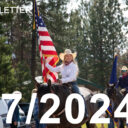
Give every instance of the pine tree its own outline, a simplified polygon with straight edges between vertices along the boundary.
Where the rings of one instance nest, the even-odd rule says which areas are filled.
[[[66,27],[68,24],[68,15],[66,11],[67,7],[66,6],[68,2],[68,0],[62,1],[64,0],[48,0],[48,2],[47,3],[42,1],[41,0],[40,7],[40,12],[43,18],[49,32],[54,44],[56,48],[58,53],[62,52],[66,47],[66,44],[68,44],[67,40],[68,36],[67,32],[66,34],[67,29]]]
[[[120,4],[119,4],[118,0],[104,0],[106,1],[98,0],[92,1],[94,0],[92,0],[90,4],[89,11],[89,31],[88,36],[90,41],[87,43],[89,43],[89,47],[90,59],[89,57],[90,63],[90,74],[91,80],[104,86],[106,82],[108,82],[111,68],[113,57],[114,59],[114,52],[115,48],[119,46],[124,44],[125,40],[122,30],[123,19],[122,12],[120,8]]]
[[[20,91],[25,93],[26,89],[28,95],[31,94],[31,88],[35,87],[31,85],[30,84],[26,85],[24,85],[24,81],[26,81],[31,80],[30,71],[30,62],[31,52],[30,54],[31,48],[31,30],[32,26],[31,19],[31,15],[29,14],[22,14],[10,13],[8,14],[4,14],[0,15],[0,70],[0,94],[6,92],[12,92],[15,90],[20,90]],[[7,1],[7,2],[2,0],[1,2],[0,0],[0,4],[2,7],[15,6],[21,6],[25,3],[22,3],[22,1],[10,1],[12,2]],[[28,101],[28,96],[27,99]],[[27,86],[27,90],[26,88]]]
[[[4,37],[0,37],[0,94],[7,92],[12,92],[16,85],[17,81],[16,77],[15,79],[16,74],[14,69],[12,65],[12,48],[10,44],[9,45],[7,41],[6,43],[6,38]]]

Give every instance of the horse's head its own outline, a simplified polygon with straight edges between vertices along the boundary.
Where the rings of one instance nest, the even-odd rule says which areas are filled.
[[[124,96],[123,96],[117,88],[115,88],[115,84],[112,85],[107,85],[107,87],[105,91],[108,96],[110,99],[111,104],[113,104],[113,108],[114,106],[113,111],[114,112],[115,108],[116,109],[123,99]],[[115,113],[111,113],[113,114]]]
[[[47,84],[42,83],[44,84],[40,83],[37,83],[39,82],[35,81],[35,85],[37,89],[37,92],[38,96],[37,94],[38,98],[41,98],[43,95],[51,92],[50,87],[51,89],[51,81],[49,79]]]
[[[105,91],[106,91],[106,93],[110,99],[114,99],[116,96],[117,90],[116,92],[115,84],[110,84],[112,85],[108,84],[107,83],[107,87]]]
[[[44,103],[40,103],[40,101],[43,95],[48,94],[46,93],[51,93],[51,82],[49,79],[47,84],[36,82],[38,81],[35,81],[35,85],[37,89],[37,95],[39,103],[39,113],[43,113],[45,112],[43,111],[47,111],[43,108],[45,108],[45,104]],[[39,114],[39,118],[40,117],[42,116]]]
[[[66,99],[67,97],[70,93],[70,91],[68,87],[64,85],[52,85],[50,79],[47,84],[48,85],[38,84],[37,85],[37,91],[38,89],[37,94],[39,102],[39,118],[41,118],[41,117],[47,110],[51,108],[53,104],[53,100],[52,99],[48,99],[46,103],[40,103],[40,100],[42,96],[49,93],[53,93],[57,95],[59,97],[60,101],[60,105],[56,112],[54,113],[56,114],[62,110],[64,108]]]

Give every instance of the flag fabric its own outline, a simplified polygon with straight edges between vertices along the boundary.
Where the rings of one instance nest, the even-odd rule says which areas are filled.
[[[112,111],[113,113],[112,105],[110,104],[106,112],[108,113],[111,118],[112,118]],[[114,118],[114,123],[117,124],[118,123],[118,119]]]
[[[109,84],[116,84],[117,80],[117,55],[116,55],[114,60],[111,74]]]
[[[112,108],[111,104],[110,104],[107,110],[107,112],[110,116],[111,118],[112,116]]]
[[[35,2],[35,10],[34,8],[35,14],[34,13],[35,17],[35,22],[34,20],[35,25],[34,25],[33,24],[33,29],[36,25],[37,35],[39,48],[41,61],[42,71],[43,78],[44,82],[47,82],[48,78],[49,79],[53,82],[57,81],[55,80],[58,79],[58,74],[55,72],[48,71],[50,70],[44,65],[47,63],[48,63],[52,66],[55,67],[58,61],[59,61],[59,57],[58,56],[55,48],[49,33],[48,32],[48,31],[41,16],[39,14],[39,10],[38,12],[36,1]]]

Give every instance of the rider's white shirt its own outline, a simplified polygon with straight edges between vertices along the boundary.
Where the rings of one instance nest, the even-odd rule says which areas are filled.
[[[78,72],[78,68],[76,64],[73,62],[72,61],[69,65],[65,65],[63,64],[59,66],[55,67],[53,67],[47,63],[46,65],[49,70],[53,72],[60,72],[62,76],[62,80],[61,78],[62,82],[62,83],[66,83],[74,81],[76,81]]]

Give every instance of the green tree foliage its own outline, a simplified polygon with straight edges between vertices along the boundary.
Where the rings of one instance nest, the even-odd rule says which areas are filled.
[[[30,69],[31,46],[31,35],[32,25],[31,14],[10,13],[8,14],[1,14],[0,17],[0,42],[0,67],[0,86],[1,86],[0,90],[0,94],[6,92],[12,92],[15,90],[19,90],[24,93],[23,94],[28,95],[26,101],[31,95],[31,91],[34,86],[29,83],[30,84],[26,84],[27,82],[24,84],[25,81],[27,81],[31,80]],[[24,4],[20,2],[22,1],[14,2],[9,2],[1,1],[0,4],[2,7],[19,6],[23,5]],[[26,94],[25,92],[26,90]]]
[[[127,49],[126,53],[122,54],[120,57],[120,62],[119,60],[120,67],[118,68],[122,69],[120,68],[125,65],[126,66],[128,67],[128,51]]]
[[[89,15],[88,13],[89,21],[88,34],[89,40],[88,45],[89,43],[89,48],[88,50],[90,55],[89,59],[90,69],[90,77],[93,81],[102,85],[104,85],[109,79],[112,62],[114,56],[114,52],[115,48],[122,45],[125,41],[125,39],[122,30],[123,19],[122,12],[120,8],[120,4],[119,4],[118,0],[104,0],[106,1],[98,0],[92,1],[90,2],[89,11]]]
[[[48,0],[48,2],[45,2],[41,1],[39,9],[40,13],[43,18],[49,32],[51,36],[55,46],[59,54],[61,52],[65,49],[66,44],[68,44],[69,38],[67,32],[67,27],[68,21],[67,23],[68,18],[68,14],[66,12],[67,7],[66,6],[69,0]]]
[[[13,91],[14,87],[15,88],[17,80],[15,77],[15,71],[12,65],[12,49],[10,45],[4,42],[6,41],[5,38],[1,37],[0,40],[0,94],[7,92],[9,92]]]
[[[15,88],[17,80],[15,77],[15,69],[13,68],[12,57],[12,53],[13,49],[8,39],[9,32],[7,31],[9,31],[9,27],[7,25],[12,19],[12,14],[8,15],[10,14],[1,14],[0,17],[0,96],[3,93],[7,92],[11,92]],[[10,3],[5,3],[4,1],[0,1],[0,6],[1,8],[8,5]]]

